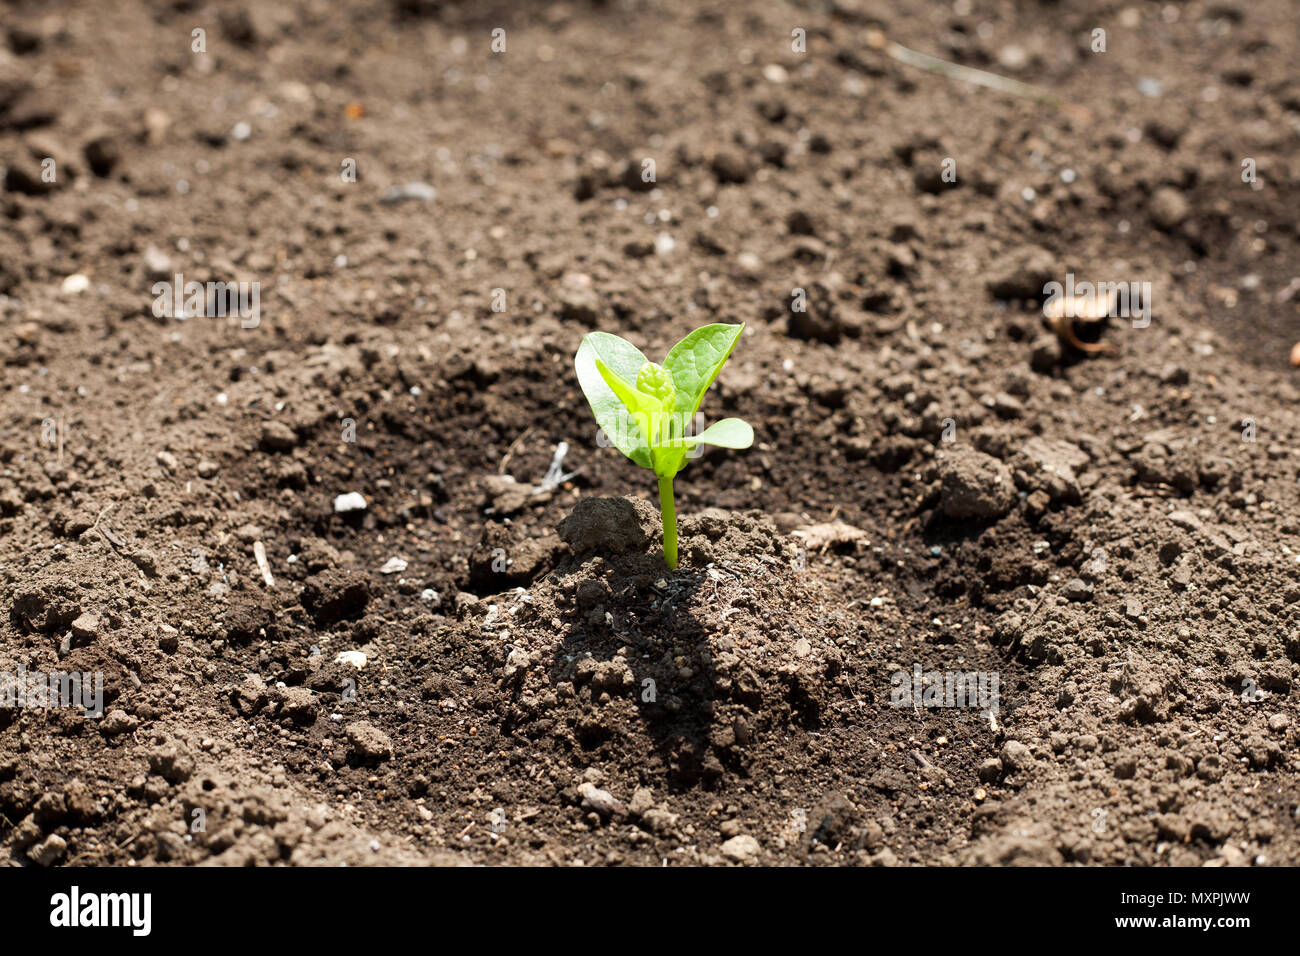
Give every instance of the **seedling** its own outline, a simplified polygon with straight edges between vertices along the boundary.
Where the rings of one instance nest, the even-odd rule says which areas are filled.
[[[696,435],[687,434],[704,397],[736,345],[745,325],[709,324],[690,333],[671,349],[662,365],[650,362],[634,345],[619,336],[599,331],[585,336],[574,358],[578,379],[600,428],[623,454],[642,467],[652,469],[657,477],[663,526],[664,556],[669,568],[677,568],[677,532],[673,480],[700,444],[744,450],[753,444],[753,428],[739,418],[723,418]]]

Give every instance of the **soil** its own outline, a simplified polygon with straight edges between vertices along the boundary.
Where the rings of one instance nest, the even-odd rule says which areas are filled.
[[[194,2],[4,2],[0,41],[0,535],[0,671],[102,673],[104,716],[64,707],[0,707],[0,852],[11,865],[144,864],[1300,865],[1300,785],[1295,774],[1300,666],[1300,392],[1288,354],[1300,335],[1300,241],[1291,200],[1300,181],[1300,33],[1287,0],[1156,3],[721,3]],[[597,327],[626,336],[653,357],[710,320],[747,326],[703,411],[753,423],[754,448],[710,451],[678,476],[682,566],[664,566],[653,479],[600,441],[572,368],[580,337]],[[1152,320],[1069,324],[1108,351],[1084,354],[1046,328],[1042,286],[1070,274],[1096,282],[1151,282]],[[259,318],[155,315],[156,282],[259,282]],[[998,708],[893,705],[898,673],[997,674]],[[1049,90],[1036,100],[927,71],[889,55],[887,41]],[[542,485],[560,442],[566,480]],[[356,493],[366,507],[337,512],[336,498]]]

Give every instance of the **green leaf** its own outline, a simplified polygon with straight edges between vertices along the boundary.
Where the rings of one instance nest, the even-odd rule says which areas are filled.
[[[603,332],[593,332],[585,336],[575,356],[575,368],[579,382],[599,427],[621,452],[642,467],[653,468],[650,451],[644,437],[631,416],[634,409],[629,409],[610,386],[598,366],[597,359],[622,383],[635,382],[638,373],[648,360],[634,345],[619,336]]]
[[[675,416],[670,403],[665,409],[665,401],[671,402],[673,390],[667,373],[653,363],[646,363],[637,377],[637,387],[633,387],[616,375],[598,356],[595,361],[598,372],[614,394],[625,406],[626,414],[620,421],[632,423],[624,425],[625,429],[638,432],[648,449],[650,465],[657,475],[675,475],[685,460],[684,452],[672,447],[670,427]],[[662,375],[667,388],[660,388],[661,395],[650,394],[643,388],[647,369],[657,369]]]
[[[620,378],[601,358],[597,357],[595,361],[596,368],[605,383],[624,406],[628,410],[634,413],[647,408],[649,404],[648,397],[639,391],[632,385]],[[655,402],[657,409],[659,403]]]
[[[737,343],[745,324],[734,325],[715,323],[694,330],[673,347],[663,363],[671,374],[676,388],[676,405],[679,412],[692,416],[697,412],[708,389],[716,378]]]
[[[745,449],[752,445],[754,437],[753,429],[747,422],[738,418],[727,418],[714,423],[699,434],[691,437],[690,442],[697,444],[705,444],[734,449]]]

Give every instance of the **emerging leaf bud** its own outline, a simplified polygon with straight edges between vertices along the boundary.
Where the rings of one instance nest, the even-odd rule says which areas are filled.
[[[674,404],[675,392],[675,386],[671,375],[665,367],[652,362],[647,362],[639,371],[635,382],[637,390],[658,400],[664,409],[671,410]]]

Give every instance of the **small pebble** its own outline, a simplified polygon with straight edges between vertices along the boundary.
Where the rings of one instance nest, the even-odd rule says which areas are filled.
[[[742,834],[731,838],[722,844],[721,849],[723,856],[734,862],[743,864],[753,861],[760,851],[760,845],[754,837]]]
[[[83,274],[77,272],[66,277],[61,284],[60,290],[63,295],[77,295],[86,291],[90,286],[90,280]]]
[[[394,204],[406,201],[416,201],[427,202],[436,199],[436,190],[427,184],[420,182],[412,182],[402,185],[395,185],[386,190],[380,201],[384,204]]]
[[[367,500],[359,493],[353,492],[338,495],[334,500],[333,507],[335,513],[343,514],[367,509]]]
[[[335,659],[335,663],[349,664],[359,669],[363,669],[367,663],[367,656],[361,651],[352,650],[340,652]]]

